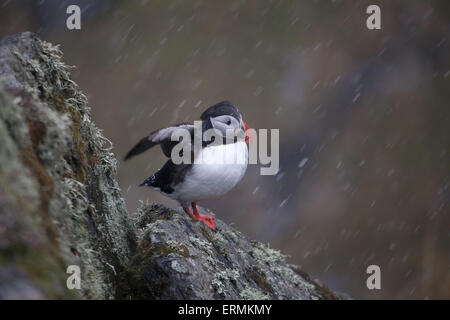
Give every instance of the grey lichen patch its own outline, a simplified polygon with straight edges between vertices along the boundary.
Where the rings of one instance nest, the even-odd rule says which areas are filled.
[[[12,142],[15,142],[14,147],[16,150],[18,146],[25,144],[28,140],[28,136],[29,130],[24,124],[25,120],[18,107],[23,98],[19,97],[15,97],[6,91],[5,86],[0,82],[0,106],[2,106],[0,109],[0,117],[3,122],[5,127],[2,136],[6,138],[8,136],[10,137]],[[4,162],[4,165],[9,165],[9,162]]]
[[[212,243],[217,246],[219,247],[224,246],[227,244],[228,244],[228,242],[223,236],[221,233],[217,232],[212,237]]]
[[[179,273],[185,274],[189,274],[190,272],[190,270],[188,268],[181,264],[180,264],[176,259],[171,261],[170,265],[173,270]]]
[[[270,296],[266,294],[265,294],[259,290],[251,287],[247,287],[239,293],[240,297],[241,298],[245,300],[266,300],[270,299]]]
[[[280,262],[284,261],[284,260],[287,256],[282,254],[279,250],[272,249],[260,243],[254,242],[254,248],[250,253],[254,258],[259,260],[269,265],[274,265]]]
[[[202,239],[195,235],[191,235],[190,237],[189,235],[189,241],[196,247],[201,250],[205,253],[210,257],[213,255],[213,251],[212,247],[210,243]]]
[[[64,285],[65,277],[53,245],[48,237],[51,233],[48,225],[48,215],[43,214],[44,202],[40,188],[39,181],[33,173],[34,168],[29,169],[22,159],[22,148],[21,143],[32,145],[27,139],[28,131],[24,122],[20,122],[22,116],[17,105],[17,101],[0,86],[0,189],[0,225],[4,228],[0,241],[0,256],[6,259],[0,259],[0,273],[9,272],[6,270],[15,270],[22,275],[18,276],[16,272],[1,281],[7,281],[3,285],[15,286],[14,282],[16,275],[23,286],[36,288],[44,297],[57,298],[76,298],[73,293],[65,292]]]
[[[232,230],[227,229],[221,233],[225,236],[224,237],[229,239],[234,243],[238,243],[238,239],[239,239],[238,235]]]
[[[225,270],[220,271],[217,273],[216,274],[216,278],[222,281],[236,281],[240,276],[240,274],[238,270],[229,269],[225,269]]]
[[[31,177],[31,173],[21,162],[16,160],[20,158],[20,150],[18,143],[26,142],[26,136],[28,132],[27,128],[23,124],[23,118],[13,101],[13,97],[4,91],[3,87],[0,82],[0,121],[0,153],[0,184],[7,196],[13,199],[23,197],[24,201],[21,204],[31,211],[35,211],[40,205],[40,195],[38,183]]]
[[[65,178],[61,184],[64,189],[65,198],[66,202],[65,204],[69,209],[72,215],[78,218],[82,216],[90,206],[88,198],[86,193],[84,184],[83,184],[76,180],[71,178]]]
[[[292,269],[289,265],[285,264],[284,262],[287,256],[283,254],[279,251],[268,247],[260,243],[254,243],[254,249],[250,253],[255,259],[263,263],[268,267],[272,274],[280,276],[290,282],[295,286],[301,285],[305,288],[309,289],[314,287],[314,285],[303,279],[296,273]]]
[[[220,296],[226,299],[229,294],[228,290],[226,288],[232,284],[233,283],[235,284],[238,279],[240,276],[240,274],[238,270],[229,269],[225,269],[216,273],[214,278],[212,279],[211,284],[212,287],[216,293]]]
[[[211,280],[211,286],[215,293],[217,293],[222,299],[226,298],[229,294],[223,282],[216,278],[215,278]]]

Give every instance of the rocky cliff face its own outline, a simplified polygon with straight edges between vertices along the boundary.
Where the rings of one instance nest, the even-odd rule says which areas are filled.
[[[135,236],[115,177],[116,159],[110,150],[111,144],[91,120],[87,100],[69,76],[69,68],[61,62],[62,53],[54,46],[38,39],[28,32],[0,41],[0,202],[0,251],[0,297],[25,297],[70,298],[77,295],[87,298],[114,298],[116,276],[128,262],[134,250]],[[82,292],[66,290],[66,269],[68,265],[78,265],[82,271]]]
[[[282,254],[246,237],[221,221],[216,220],[219,230],[214,232],[191,220],[182,213],[157,205],[141,207],[138,218],[133,220],[128,214],[115,177],[117,160],[111,151],[111,144],[91,120],[87,100],[69,76],[70,68],[61,61],[62,53],[58,48],[26,32],[0,41],[0,298],[48,298],[199,299],[206,298],[229,299],[320,299],[335,298],[333,293],[310,279],[297,268],[287,264]],[[81,290],[69,290],[65,284],[68,276],[66,272],[68,265],[78,265],[81,270]]]

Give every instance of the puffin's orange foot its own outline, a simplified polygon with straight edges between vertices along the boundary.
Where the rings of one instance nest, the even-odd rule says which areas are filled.
[[[213,230],[216,230],[215,223],[213,218],[205,215],[200,215],[196,206],[196,203],[192,201],[191,205],[193,209],[193,213],[190,212],[188,208],[183,209],[195,220],[198,220],[203,222],[206,226]]]
[[[197,220],[197,216],[195,215],[190,211],[188,207],[183,207],[183,209],[192,219]]]
[[[213,230],[216,230],[215,223],[213,218],[205,215],[206,216],[199,216],[198,219],[199,220],[203,222],[206,226]]]
[[[194,210],[194,213],[192,213],[189,209],[188,207],[182,209],[194,220],[204,222],[202,223],[213,230],[215,230],[215,223],[213,218],[208,216],[204,215],[203,216],[199,214],[197,209],[195,205],[193,206]]]

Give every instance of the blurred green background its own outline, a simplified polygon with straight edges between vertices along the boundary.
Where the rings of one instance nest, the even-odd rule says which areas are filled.
[[[119,160],[142,137],[154,129],[179,122],[196,120],[205,108],[224,99],[234,102],[251,128],[280,128],[280,172],[275,176],[261,176],[257,165],[250,166],[243,181],[222,199],[201,203],[248,235],[290,255],[290,260],[331,288],[355,298],[379,299],[384,298],[399,299],[450,298],[450,162],[449,157],[450,135],[450,1],[312,1],[99,1],[0,0],[0,37],[31,30],[45,40],[61,45],[65,62],[75,66],[73,77],[89,98],[94,120],[114,145],[114,151]],[[179,205],[154,191],[136,187],[166,161],[159,149],[154,149],[126,163],[121,162],[118,176],[130,213],[136,211],[139,201],[158,201],[175,208]],[[66,7],[76,3],[82,8],[82,31],[71,31],[66,28]],[[381,266],[381,290],[368,290],[366,286],[366,267],[372,264]],[[368,30],[366,9],[372,3],[381,7],[381,30]]]

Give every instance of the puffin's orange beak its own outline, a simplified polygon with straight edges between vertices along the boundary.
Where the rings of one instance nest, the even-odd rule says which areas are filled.
[[[246,143],[250,143],[252,140],[252,136],[250,130],[249,132],[249,127],[247,125],[243,120],[242,123],[245,129],[245,141]]]

